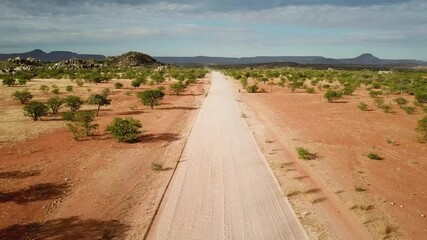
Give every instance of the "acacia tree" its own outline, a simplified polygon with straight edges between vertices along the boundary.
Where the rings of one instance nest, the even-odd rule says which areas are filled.
[[[165,94],[160,90],[156,89],[151,89],[153,90],[146,90],[138,93],[138,96],[142,102],[145,106],[150,106],[152,110],[155,106],[162,104],[160,102],[163,98]]]
[[[33,96],[28,90],[23,90],[21,91],[15,91],[12,95],[12,96],[15,100],[19,100],[21,104],[25,104],[34,97]]]
[[[44,104],[42,102],[36,101],[31,101],[23,107],[24,111],[25,111],[25,115],[29,116],[35,121],[39,120],[41,116],[43,116],[47,115],[48,111],[48,107]]]
[[[88,103],[92,105],[97,105],[97,109],[96,116],[98,116],[100,109],[101,106],[110,105],[111,101],[112,100],[108,98],[107,94],[94,94],[89,97]]]
[[[59,110],[62,106],[64,102],[62,98],[55,96],[57,97],[53,97],[47,100],[46,105],[51,109],[53,114],[57,114]]]

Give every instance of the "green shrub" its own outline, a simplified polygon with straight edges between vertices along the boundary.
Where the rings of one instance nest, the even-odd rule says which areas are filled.
[[[80,79],[79,79],[75,81],[78,87],[82,87],[84,84],[84,82]]]
[[[380,98],[376,98],[375,100],[374,98],[374,102],[377,107],[381,108],[384,104],[384,100]]]
[[[46,85],[41,85],[40,88],[40,90],[46,94],[49,90],[50,88]]]
[[[83,101],[80,97],[76,96],[69,96],[64,99],[65,106],[69,107],[72,112],[74,112],[80,109],[84,102]]]
[[[427,116],[424,117],[418,121],[418,125],[416,129],[416,131],[420,133],[422,136],[422,140],[427,141]]]
[[[406,113],[411,115],[415,113],[415,107],[411,106],[405,106],[401,108],[406,112]]]
[[[123,84],[119,82],[117,82],[114,84],[116,90],[117,89],[122,89],[123,88]]]
[[[60,93],[60,89],[58,88],[53,88],[51,92],[54,94],[56,94],[56,95]]]
[[[367,104],[363,102],[359,102],[358,106],[357,106],[360,110],[364,111],[368,111],[368,105]]]
[[[401,107],[404,105],[406,105],[408,103],[408,99],[407,101],[406,99],[402,97],[399,97],[393,100]]]
[[[24,111],[25,111],[25,115],[29,116],[35,121],[39,120],[41,116],[44,116],[48,114],[48,107],[44,104],[42,102],[36,101],[31,101],[23,107]]]
[[[370,153],[366,156],[370,159],[375,160],[382,160],[382,158],[378,155],[374,153]]]
[[[382,108],[384,112],[387,113],[394,113],[393,108],[392,109],[391,105],[387,104],[383,104],[382,106],[381,104],[381,110]]]
[[[62,105],[63,105],[64,101],[59,97],[52,97],[47,100],[46,105],[51,109],[53,114],[57,114]]]
[[[2,76],[3,81],[2,79],[2,81],[3,85],[7,85],[9,87],[13,85],[16,85],[16,80],[11,76]]]
[[[311,94],[315,92],[315,89],[312,87],[308,87],[307,89],[306,87],[306,92]]]
[[[343,96],[341,92],[329,89],[328,89],[326,93],[324,94],[324,98],[328,100],[327,101],[331,103],[332,102],[335,100],[342,98],[342,96]]]
[[[66,87],[66,91],[68,92],[72,92],[73,90],[73,86],[69,85],[67,86]]]
[[[164,169],[163,164],[161,163],[157,163],[153,162],[151,165],[151,169],[154,171],[163,171]]]
[[[113,138],[120,142],[135,142],[141,132],[139,130],[142,126],[141,122],[138,120],[129,117],[129,118],[124,119],[120,118],[115,118],[111,124],[107,126],[107,127],[106,131],[111,134],[112,134]]]
[[[306,148],[301,147],[297,147],[296,150],[297,153],[299,158],[303,160],[309,160],[313,158],[313,154],[309,152]]]
[[[27,90],[21,90],[23,91],[16,90],[12,95],[12,97],[16,100],[20,101],[21,104],[25,104],[29,102],[33,97],[33,95]]]
[[[69,130],[73,135],[74,140],[78,140],[83,136],[91,136],[92,134],[92,130],[98,128],[98,124],[94,124],[93,121],[95,117],[95,112],[93,111],[79,111],[81,112],[76,112],[68,115],[67,118],[72,120],[68,124],[67,122],[67,126]]]
[[[177,82],[175,83],[174,83],[170,85],[170,89],[177,95],[179,95],[179,93],[185,91],[185,90],[187,86],[181,82]]]
[[[378,96],[383,94],[383,92],[381,91],[370,90],[369,93],[369,95],[373,98],[379,97]]]
[[[258,84],[254,84],[246,87],[246,91],[249,93],[256,93],[258,90],[260,88],[256,85]]]
[[[427,89],[422,89],[415,92],[415,97],[418,102],[423,103],[427,103]]]

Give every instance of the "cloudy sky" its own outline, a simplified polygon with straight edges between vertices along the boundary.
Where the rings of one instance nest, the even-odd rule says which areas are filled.
[[[28,51],[38,48],[45,51],[68,50],[83,53],[97,53],[107,55],[116,55],[132,50],[145,52],[154,56],[241,56],[322,55],[328,57],[352,57],[368,52],[383,58],[407,58],[427,60],[427,0],[215,0],[167,0],[161,1],[147,0],[0,0],[0,52],[7,53]]]

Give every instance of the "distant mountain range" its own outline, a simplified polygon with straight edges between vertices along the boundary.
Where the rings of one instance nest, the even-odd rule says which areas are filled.
[[[154,57],[157,61],[168,64],[189,65],[193,64],[214,65],[238,65],[255,64],[278,63],[293,63],[311,65],[350,66],[412,66],[427,65],[427,62],[423,61],[406,59],[391,60],[378,58],[369,53],[365,53],[355,58],[341,59],[326,58],[321,56],[268,56],[246,57],[239,58],[225,57],[208,57],[204,56],[188,57]],[[48,53],[38,49],[24,53],[4,54],[0,54],[0,60],[5,60],[18,57],[25,58],[31,57],[46,62],[56,62],[66,60],[73,58],[82,59],[94,59],[100,61],[107,59],[104,55],[82,54],[66,51],[55,51]]]
[[[25,58],[31,57],[40,60],[44,62],[57,62],[67,60],[74,58],[86,60],[84,59],[94,59],[100,61],[105,59],[106,57],[102,55],[86,54],[78,54],[73,52],[65,51],[53,51],[49,53],[47,53],[39,49],[37,49],[32,51],[23,53],[1,54],[0,55],[0,60],[6,60],[10,58],[14,58],[18,57]]]
[[[321,56],[267,56],[247,57],[237,58],[215,57],[207,57],[203,56],[191,57],[154,57],[160,62],[172,64],[200,64],[223,65],[236,65],[255,64],[278,63],[292,63],[314,65],[329,65],[333,66],[346,65],[367,65],[372,66],[395,65],[403,65],[408,66],[413,65],[427,65],[427,62],[416,60],[403,59],[399,60],[391,60],[378,58],[369,53],[365,53],[355,58],[341,59],[326,58]]]

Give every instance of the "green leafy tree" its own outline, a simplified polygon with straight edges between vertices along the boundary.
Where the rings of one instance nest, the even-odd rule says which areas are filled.
[[[427,103],[427,89],[421,89],[415,92],[415,97],[418,102],[423,103]]]
[[[57,114],[59,110],[62,106],[64,102],[60,97],[54,96],[56,97],[52,97],[47,100],[46,105],[51,109],[53,114]]]
[[[21,90],[23,91],[16,90],[12,95],[12,97],[16,100],[20,101],[21,104],[25,104],[29,102],[33,97],[33,95],[27,90]]]
[[[29,116],[35,121],[41,119],[39,118],[48,114],[48,108],[44,103],[37,101],[31,101],[23,107],[24,111],[25,111],[25,115]]]
[[[186,85],[181,82],[177,82],[175,83],[174,83],[170,85],[170,89],[177,95],[179,95],[179,93],[185,91],[186,87]]]
[[[138,93],[138,96],[142,102],[145,106],[150,106],[152,110],[155,106],[162,104],[160,102],[163,98],[165,94],[160,90],[156,89],[152,90],[146,90]]]
[[[141,132],[139,130],[142,126],[141,122],[139,120],[135,119],[129,117],[125,119],[121,118],[114,118],[113,122],[109,125],[107,126],[106,131],[111,134],[112,134],[113,138],[120,142],[135,142]]]
[[[109,99],[107,94],[94,94],[89,97],[88,104],[94,105],[98,105],[97,106],[96,116],[98,116],[100,109],[101,105],[102,106],[110,105],[111,101],[111,99]]]
[[[427,141],[427,116],[424,117],[418,121],[418,125],[416,129],[416,131],[420,133],[422,136],[423,141]]]
[[[303,82],[297,81],[293,81],[287,85],[289,86],[287,87],[291,88],[291,91],[292,93],[296,91],[295,90],[302,87],[303,86]]]
[[[64,99],[65,106],[69,107],[72,112],[75,112],[80,109],[84,102],[80,97],[76,96],[69,96]]]
[[[328,89],[326,93],[324,94],[324,98],[328,100],[327,101],[331,103],[336,100],[342,98],[343,94],[341,92],[332,90],[333,89]]]

